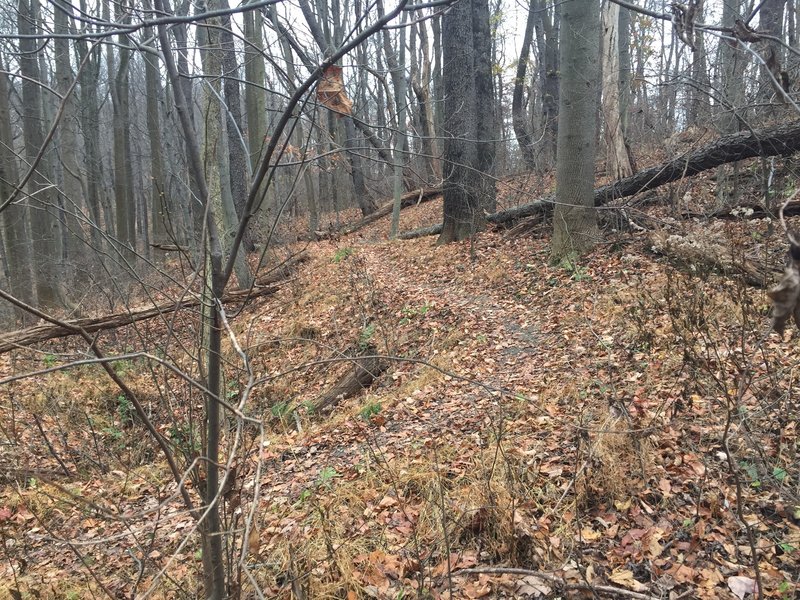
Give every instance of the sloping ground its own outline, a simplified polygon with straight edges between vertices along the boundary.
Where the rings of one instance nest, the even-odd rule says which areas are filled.
[[[726,276],[698,273],[687,275],[656,258],[635,237],[602,247],[583,264],[548,267],[546,239],[505,239],[498,233],[484,233],[474,242],[438,248],[431,239],[386,243],[383,220],[353,236],[314,244],[295,282],[272,297],[256,300],[232,325],[257,380],[246,413],[267,423],[264,439],[247,430],[223,513],[248,549],[240,582],[246,598],[258,587],[265,597],[360,598],[592,597],[588,589],[616,588],[627,597],[740,598],[753,589],[757,563],[765,597],[792,598],[797,591],[799,528],[797,425],[800,408],[792,388],[797,367],[795,331],[786,342],[767,332],[767,297]],[[7,544],[0,579],[29,597],[84,597],[152,592],[159,597],[196,597],[201,562],[192,528],[166,472],[141,440],[142,427],[123,420],[115,391],[93,370],[19,382],[2,404],[6,416],[13,405],[15,430],[2,432],[11,442],[0,450],[2,464],[26,465],[27,477],[7,471],[0,501],[0,530]],[[355,398],[341,400],[330,415],[315,415],[307,409],[351,367],[341,354],[352,356],[368,347],[385,356],[391,367],[371,388]],[[763,222],[728,223],[714,234],[774,252],[781,244]],[[175,398],[162,428],[190,455],[185,419],[201,405],[196,393]],[[162,414],[149,370],[141,363],[124,364],[122,373],[151,396],[154,414]],[[435,221],[439,207],[423,205],[404,213],[404,228]],[[242,364],[228,347],[230,399],[241,393]],[[20,354],[3,371],[15,372],[57,355]],[[127,345],[137,337],[119,333]]]

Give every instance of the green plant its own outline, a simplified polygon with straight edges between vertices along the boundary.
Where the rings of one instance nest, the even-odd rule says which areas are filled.
[[[405,325],[409,323],[414,317],[419,316],[424,316],[431,309],[430,305],[426,303],[419,307],[404,307],[401,311],[402,317],[400,321],[400,325]]]
[[[121,376],[125,374],[132,368],[132,364],[130,360],[120,360],[112,362],[112,367],[115,373]]]
[[[740,465],[742,469],[750,480],[750,487],[756,488],[760,488],[762,484],[758,476],[758,472],[757,468],[754,464],[747,462],[742,461]]]
[[[786,554],[791,554],[797,551],[797,547],[796,547],[792,544],[788,542],[783,542],[778,544],[779,548]]]
[[[121,430],[114,426],[111,426],[103,428],[103,432],[113,439],[113,440],[117,441],[121,440],[124,434]]]
[[[359,416],[363,419],[368,421],[374,416],[378,415],[381,411],[382,407],[381,403],[379,402],[370,401],[362,407],[359,412]]]
[[[782,598],[788,599],[794,597],[793,594],[795,590],[795,584],[785,580],[780,583],[778,587],[778,591],[781,595],[781,599]]]
[[[374,333],[376,328],[374,324],[370,323],[364,327],[359,336],[358,345],[360,350],[364,350],[368,347],[370,339],[371,339]]]
[[[354,249],[350,247],[344,247],[336,250],[336,251],[332,259],[332,263],[339,263],[345,260],[349,257],[354,253]]]
[[[49,353],[44,356],[43,361],[46,367],[49,368],[55,366],[57,360],[55,355]]]
[[[279,401],[272,405],[270,412],[273,417],[280,420],[283,420],[289,416],[292,413],[290,401]]]
[[[319,475],[317,479],[317,484],[321,486],[330,486],[333,480],[342,476],[332,467],[326,466],[321,470]]]
[[[233,399],[237,397],[239,393],[238,382],[234,380],[227,382],[226,389],[227,387],[225,395],[227,400]]]
[[[120,420],[124,424],[128,423],[133,424],[134,408],[129,398],[124,394],[117,395],[117,414]]]
[[[171,440],[177,447],[183,453],[190,456],[199,454],[201,450],[200,440],[198,436],[191,426],[187,425],[174,425],[169,428],[168,433]]]
[[[560,260],[558,266],[566,271],[570,274],[572,280],[578,282],[592,279],[585,266],[578,264],[577,259],[577,255],[571,253]]]

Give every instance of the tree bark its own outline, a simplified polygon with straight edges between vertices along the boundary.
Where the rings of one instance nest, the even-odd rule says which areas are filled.
[[[487,0],[465,0],[456,4],[445,14],[442,29],[445,101],[443,132],[444,138],[443,196],[443,228],[437,243],[442,244],[461,240],[471,236],[485,226],[485,209],[494,206],[494,181],[492,174],[494,159],[494,113],[491,73],[491,41],[486,38],[490,35]]]
[[[555,208],[553,237],[551,243],[551,257],[554,263],[566,258],[572,260],[590,250],[599,239],[597,216],[592,197],[596,148],[595,135],[597,108],[597,90],[599,75],[599,4],[593,0],[575,0],[563,6],[561,49],[561,88],[560,93],[557,168],[557,199]]]
[[[205,177],[210,192],[209,201],[220,231],[220,241],[225,252],[229,254],[239,221],[232,193],[229,174],[231,167],[230,160],[229,137],[226,132],[228,121],[221,106],[222,88],[220,81],[222,76],[221,43],[221,29],[216,27],[198,27],[197,34],[204,74],[207,78],[207,86],[203,93],[204,133],[204,162],[206,170]],[[252,278],[246,258],[244,244],[237,253],[235,264],[238,288],[246,288],[250,286]]]
[[[76,264],[82,257],[84,248],[82,223],[79,218],[83,213],[81,200],[83,196],[81,183],[78,146],[77,109],[74,96],[65,97],[73,81],[70,45],[66,38],[56,38],[53,42],[54,48],[57,89],[64,98],[65,106],[59,130],[58,143],[62,180],[62,197],[65,232],[65,242],[62,254],[67,258],[62,268],[64,274],[71,273],[73,279],[82,288],[87,279],[85,266]],[[55,32],[61,34],[69,34],[67,11],[71,11],[71,7],[59,2],[54,11]]]
[[[59,275],[55,266],[59,264],[57,204],[55,195],[49,185],[50,178],[41,172],[44,165],[40,164],[28,183],[31,228],[36,295],[39,307],[43,309],[57,308],[60,304]],[[26,159],[32,165],[44,142],[41,90],[39,85],[40,71],[37,56],[37,41],[23,37],[19,42],[20,48],[19,64],[21,73],[25,78],[22,82],[22,122]],[[18,32],[23,35],[38,34],[39,10],[38,0],[18,0]]]
[[[542,127],[544,131],[543,146],[544,162],[549,166],[555,162],[557,150],[558,126],[558,114],[560,87],[560,53],[559,49],[561,10],[561,3],[556,3],[551,6],[546,4],[543,0],[536,0],[537,23],[536,28],[537,46],[540,59],[539,74],[542,93]]]
[[[227,150],[229,166],[228,178],[233,202],[238,220],[242,217],[252,171],[249,167],[247,153],[242,136],[245,128],[243,123],[239,82],[239,67],[237,62],[230,15],[225,15],[221,17],[221,27],[219,31],[221,61],[225,104],[225,129],[227,136]],[[228,0],[211,0],[208,5],[212,9],[229,9]],[[243,239],[243,244],[248,253],[256,250],[249,230]]]
[[[492,40],[492,33],[488,0],[473,0],[471,4],[474,51],[475,101],[476,119],[476,144],[477,160],[475,164],[478,178],[478,192],[482,210],[490,213],[496,211],[496,194],[495,163],[497,151],[498,125],[496,100],[494,90]]]
[[[100,46],[90,49],[86,40],[77,40],[75,47],[80,60],[86,62],[80,74],[80,125],[83,133],[85,174],[82,183],[85,188],[86,202],[91,219],[89,224],[91,244],[95,254],[95,260],[102,266],[105,260],[105,237],[102,232],[113,233],[113,224],[108,220],[103,218],[103,201],[101,197],[101,189],[103,177],[103,165],[100,157],[99,124],[98,82],[102,57]],[[81,10],[86,13],[86,1],[81,0]]]
[[[524,102],[524,91],[526,87],[526,78],[530,52],[536,18],[534,7],[529,5],[527,19],[514,81],[514,86],[512,100],[512,125],[518,142],[525,166],[530,170],[535,169],[536,164],[534,147],[528,117]]]
[[[602,70],[603,77],[602,84],[602,106],[604,121],[604,134],[606,145],[606,172],[612,179],[620,179],[632,175],[633,171],[628,154],[621,114],[620,91],[620,42],[619,38],[620,8],[616,3],[606,0],[603,8],[602,19],[603,43]]]
[[[28,209],[26,204],[17,202],[7,207],[0,215],[2,230],[3,251],[8,269],[9,288],[12,294],[27,304],[33,305],[32,273],[28,250],[30,237],[28,229]],[[13,188],[13,183],[19,181],[17,157],[13,150],[13,132],[11,120],[9,99],[10,84],[5,69],[4,61],[0,60],[0,198],[10,198]],[[14,311],[18,318],[25,322],[27,313],[18,309]]]

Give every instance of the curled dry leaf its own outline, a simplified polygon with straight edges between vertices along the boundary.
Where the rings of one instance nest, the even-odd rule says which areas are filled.
[[[780,282],[769,291],[768,295],[772,302],[773,306],[772,328],[782,336],[790,316],[794,316],[795,323],[800,327],[800,307],[798,303],[800,296],[800,265],[798,261],[792,260]]]
[[[248,537],[248,549],[249,555],[253,556],[257,556],[259,552],[260,548],[260,537],[258,528],[254,525],[251,530]]]
[[[338,117],[352,114],[352,102],[347,96],[345,90],[342,73],[342,68],[337,65],[331,65],[325,71],[317,87],[317,95],[320,103],[337,113]]]

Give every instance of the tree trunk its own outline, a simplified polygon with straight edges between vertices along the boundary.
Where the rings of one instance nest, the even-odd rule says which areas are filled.
[[[28,209],[26,203],[16,202],[0,213],[0,221],[3,245],[2,249],[5,257],[8,270],[9,290],[13,295],[29,305],[33,304],[32,274],[28,251],[30,236],[28,229]],[[4,61],[0,60],[0,198],[4,199],[11,196],[14,182],[19,181],[17,157],[13,150],[13,132],[10,111],[9,95],[10,87],[8,77],[5,71]],[[15,313],[19,319],[26,323],[26,313],[16,308]]]
[[[717,104],[716,120],[718,131],[722,134],[730,134],[739,131],[742,123],[746,122],[744,72],[747,65],[746,53],[740,49],[740,41],[729,39],[721,39],[719,45],[718,87],[722,102]],[[739,198],[738,165],[734,163],[730,165],[723,165],[718,169],[716,191],[718,200],[721,205],[736,204]],[[732,0],[723,3],[722,26],[732,28],[740,17],[741,4],[739,0]]]
[[[105,260],[106,246],[104,232],[113,233],[113,225],[105,220],[102,215],[101,183],[103,179],[103,167],[100,155],[99,128],[98,84],[101,60],[101,50],[99,46],[90,51],[87,40],[78,40],[75,45],[80,60],[85,63],[79,76],[80,112],[80,124],[84,138],[85,172],[82,184],[85,189],[86,202],[90,216],[90,236],[92,248],[95,253],[95,260],[102,266]],[[86,2],[82,0],[80,9],[86,13]]]
[[[166,181],[162,148],[161,127],[159,105],[161,94],[159,72],[159,62],[157,58],[148,53],[144,53],[143,58],[145,66],[146,108],[146,121],[148,134],[150,157],[150,175],[151,179],[149,208],[151,216],[153,243],[162,244],[174,239],[173,217],[170,213],[166,195]],[[150,39],[153,30],[149,27],[145,32],[145,37]]]
[[[606,145],[606,172],[613,179],[619,179],[630,176],[633,172],[628,153],[622,122],[620,100],[619,24],[620,7],[616,3],[606,0],[603,8],[602,19],[603,45],[602,68],[603,77],[602,84],[602,105],[604,120],[604,134]]]
[[[165,327],[169,327],[176,312],[199,307],[202,303],[202,298],[198,295],[191,294],[176,301],[172,301],[141,308],[127,308],[121,312],[99,317],[83,318],[65,322],[66,326],[46,323],[20,330],[0,334],[0,355],[19,348],[83,333],[91,334],[118,328],[146,320],[157,318],[163,319]],[[282,288],[278,283],[288,278],[295,266],[308,259],[307,255],[299,254],[285,263],[265,277],[259,279],[253,289],[230,291],[219,300],[223,304],[245,302],[255,298],[273,294]]]
[[[556,160],[558,132],[558,115],[560,84],[559,47],[561,11],[561,3],[556,3],[551,6],[547,5],[541,0],[537,0],[536,7],[537,19],[536,30],[537,44],[540,60],[539,74],[542,91],[542,128],[544,132],[543,145],[544,163],[551,166]]]
[[[598,242],[599,234],[592,193],[594,180],[595,152],[595,129],[596,125],[599,48],[598,24],[599,20],[599,4],[592,0],[576,0],[563,6],[561,49],[561,88],[560,92],[557,173],[557,198],[554,217],[554,231],[551,246],[551,258],[556,262],[566,258],[572,260],[590,250]]]
[[[689,98],[690,104],[688,108],[687,125],[702,125],[708,122],[710,115],[710,83],[708,74],[707,59],[704,35],[702,29],[696,28],[693,35],[694,49],[692,56],[691,68],[693,85],[689,87]],[[705,6],[704,1],[700,0],[697,5],[695,19],[699,22],[704,21]]]
[[[229,183],[237,218],[242,218],[252,172],[243,139],[244,128],[241,107],[241,97],[239,83],[239,68],[237,62],[230,15],[221,16],[222,27],[219,32],[221,47],[221,61],[223,77],[223,88],[226,107],[225,113],[228,151],[230,169],[228,175]],[[211,0],[208,5],[212,9],[229,10],[228,0]],[[255,251],[255,246],[248,230],[243,240],[244,247],[249,252]]]
[[[492,51],[492,35],[488,0],[473,0],[471,3],[474,52],[475,102],[475,113],[476,125],[475,134],[477,158],[475,165],[478,179],[478,193],[482,211],[490,213],[496,211],[496,191],[495,166],[498,132],[497,112],[494,89]]]
[[[475,47],[472,8],[472,3],[485,0],[463,0],[452,6],[444,15],[442,29],[443,59],[446,66],[443,70],[443,87],[445,91],[443,132],[444,140],[443,228],[438,243],[442,244],[465,239],[484,227],[485,219],[479,195],[479,177],[475,170],[478,164],[477,149],[477,130],[475,80]]]
[[[412,74],[412,87],[418,103],[420,120],[422,151],[427,183],[432,184],[441,179],[441,168],[435,136],[435,127],[432,103],[432,96],[430,92],[431,68],[430,50],[425,21],[420,21],[416,28],[420,40],[421,62],[421,67],[416,73]]]
[[[216,27],[198,27],[197,34],[204,74],[207,78],[203,96],[203,110],[205,127],[204,136],[204,162],[206,169],[205,177],[209,192],[209,203],[220,233],[220,241],[225,254],[229,253],[239,221],[231,190],[230,169],[230,153],[228,145],[229,137],[226,133],[227,118],[221,106],[222,88],[220,81],[222,74],[221,29]],[[250,287],[252,278],[246,258],[244,246],[240,246],[235,265],[238,286],[241,290]]]
[[[55,265],[59,265],[57,202],[49,183],[52,179],[42,172],[43,165],[39,164],[28,183],[30,214],[36,294],[39,307],[46,310],[56,308],[60,305],[59,274]],[[22,121],[26,160],[33,165],[44,142],[41,93],[39,83],[40,72],[37,57],[37,41],[23,37],[19,42],[20,47],[19,66],[24,78],[22,82]],[[38,33],[39,11],[38,0],[18,0],[18,30],[21,35],[33,35]]]
[[[781,72],[786,70],[783,58],[784,52],[779,42],[766,39],[757,44],[757,49],[764,62],[760,68],[760,88],[758,96],[764,101],[769,102],[777,100],[776,104],[783,104],[783,92],[780,87],[781,83]],[[760,7],[759,16],[759,30],[778,39],[783,39],[782,30],[785,0],[764,0]],[[767,118],[775,115],[777,111],[772,107],[766,106],[761,113]]]
[[[389,236],[392,240],[398,235],[401,207],[401,197],[404,190],[403,179],[403,172],[406,161],[405,153],[406,145],[406,78],[405,74],[406,62],[405,26],[398,33],[399,37],[397,45],[399,49],[397,57],[393,53],[388,30],[382,31],[387,63],[390,67],[395,97],[396,130],[393,157],[393,193],[394,203]],[[377,0],[380,13],[383,17],[383,6],[381,0]],[[405,24],[407,13],[403,12],[403,24]]]
[[[81,218],[83,212],[81,200],[83,196],[80,175],[77,122],[77,109],[74,95],[66,96],[73,81],[69,41],[64,38],[57,38],[53,41],[54,47],[57,89],[64,98],[65,106],[59,130],[59,142],[58,146],[61,164],[63,201],[64,207],[64,222],[66,229],[64,252],[67,261],[63,266],[64,273],[71,273],[75,282],[83,286],[87,279],[87,270],[76,263],[81,259],[85,246]],[[71,11],[71,6],[60,3],[53,11],[56,34],[69,34],[67,11]]]
[[[533,139],[530,130],[528,115],[524,103],[524,91],[526,87],[526,77],[531,45],[536,19],[536,12],[533,5],[529,5],[527,19],[514,81],[514,86],[512,100],[512,121],[514,130],[526,168],[533,171],[536,165]]]
[[[119,245],[122,259],[130,270],[135,267],[136,257],[136,242],[135,227],[136,219],[134,191],[132,184],[132,160],[130,142],[130,129],[129,66],[131,50],[127,49],[127,39],[125,35],[118,35],[117,61],[114,60],[113,46],[107,47],[107,67],[109,72],[114,74],[110,87],[113,111],[113,184],[115,204],[116,230],[116,240]],[[129,16],[125,16],[122,5],[116,4],[115,16],[125,22],[130,20]]]

